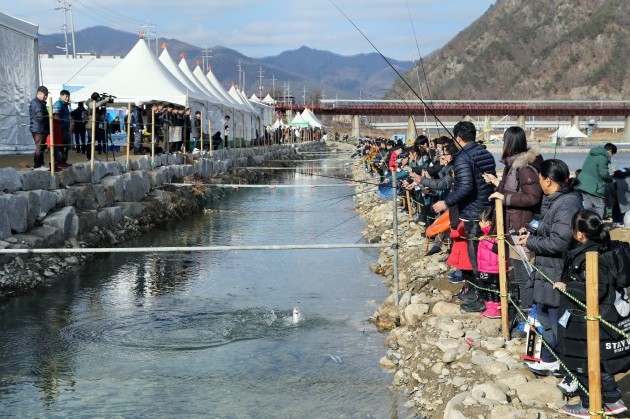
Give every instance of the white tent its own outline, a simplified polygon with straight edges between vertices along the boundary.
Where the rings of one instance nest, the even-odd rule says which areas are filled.
[[[263,100],[262,98],[262,102],[269,105],[275,105],[276,101],[269,95],[271,94],[267,94]]]
[[[0,77],[0,139],[0,154],[25,154],[34,152],[34,143],[29,128],[30,119],[29,114],[29,102],[35,97],[37,88],[39,84],[38,71],[38,26],[0,13]]]
[[[307,127],[309,126],[309,122],[304,119],[299,111],[291,121],[290,124],[291,126],[302,127]]]
[[[311,127],[316,128],[322,128],[322,125],[323,126],[321,122],[310,109],[306,108],[305,108],[301,114],[302,118],[308,122]]]
[[[287,124],[280,118],[273,123],[272,128],[275,129],[276,129],[287,126],[289,124]]]
[[[137,101],[147,102],[156,101],[163,101],[185,106],[192,100],[202,102],[207,100],[205,96],[192,91],[178,80],[158,59],[149,49],[144,40],[140,39],[134,47],[120,63],[120,64],[100,79],[73,94],[73,101],[88,99],[92,92],[106,92],[117,97],[115,102],[126,103]]]
[[[118,56],[111,56],[81,55],[74,58],[63,55],[57,55],[39,54],[41,73],[41,84],[45,85],[49,90],[49,94],[56,100],[61,90],[65,89],[73,93],[92,83],[96,82],[119,64],[123,58]]]
[[[261,102],[261,101],[257,96],[254,92],[254,95],[253,93],[249,99],[250,101],[255,102]]]
[[[583,133],[575,126],[570,125],[559,127],[551,136],[550,134],[552,144],[565,145],[578,145],[579,139],[588,137]]]

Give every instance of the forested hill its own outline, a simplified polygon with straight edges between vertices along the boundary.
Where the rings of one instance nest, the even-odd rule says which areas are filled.
[[[423,97],[435,99],[588,99],[628,99],[630,95],[630,2],[626,0],[499,0],[487,12],[443,47],[426,57],[423,64],[428,83],[424,81],[422,68],[418,62]],[[393,88],[408,98],[415,97],[400,80],[396,80]],[[404,76],[419,94],[417,73],[413,69]]]

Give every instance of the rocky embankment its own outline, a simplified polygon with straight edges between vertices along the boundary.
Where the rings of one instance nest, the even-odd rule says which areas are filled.
[[[129,169],[120,162],[99,163],[90,179],[88,164],[77,164],[51,179],[49,173],[29,170],[0,169],[0,232],[0,249],[60,248],[93,248],[117,246],[152,229],[158,224],[202,211],[206,203],[224,197],[224,189],[207,187],[206,184],[237,183],[258,183],[273,175],[273,171],[256,169],[265,166],[293,166],[295,162],[309,157],[298,152],[330,150],[322,143],[310,143],[299,147],[283,146],[261,147],[255,149],[231,150],[211,156],[207,154],[160,156],[159,164],[152,168],[146,155],[139,161],[132,161]],[[2,253],[0,257],[0,297],[18,295],[62,279],[65,271],[84,264],[95,257],[93,253],[59,254],[20,254]]]
[[[383,248],[378,259],[369,268],[384,277],[383,283],[390,289],[390,295],[370,319],[380,331],[389,331],[386,354],[381,360],[381,367],[393,373],[393,384],[408,400],[404,405],[412,412],[422,417],[467,418],[549,418],[564,417],[556,410],[566,403],[556,385],[559,379],[551,377],[540,379],[524,368],[521,358],[525,348],[524,339],[513,339],[506,342],[501,338],[500,320],[480,317],[478,313],[464,313],[453,296],[462,286],[448,283],[446,279],[449,268],[444,262],[446,245],[443,252],[429,257],[424,256],[427,249],[422,233],[424,228],[412,222],[405,212],[398,211],[399,239],[399,306],[394,306],[393,289],[393,249]],[[382,201],[369,191],[373,185],[358,184],[356,200],[367,225],[365,236],[370,242],[391,242],[393,238],[392,220],[393,214],[391,201]],[[355,168],[354,178],[375,182],[362,168]]]

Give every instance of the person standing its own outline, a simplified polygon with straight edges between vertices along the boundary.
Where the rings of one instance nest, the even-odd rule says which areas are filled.
[[[87,147],[86,157],[89,161],[91,158],[91,142],[95,140],[95,149],[100,155],[105,148],[105,123],[104,119],[105,115],[105,105],[109,102],[109,98],[102,98],[97,92],[93,92],[90,98],[86,101],[88,113],[87,125],[89,130],[89,134],[90,142]],[[96,118],[95,125],[96,129],[95,136],[97,138],[92,138],[93,134],[91,131],[92,127],[92,117],[93,109],[96,109]]]
[[[478,299],[478,294],[474,287],[470,287],[468,283],[476,283],[479,274],[477,267],[477,254],[478,242],[476,238],[480,236],[479,215],[484,208],[492,205],[488,198],[494,191],[494,186],[485,182],[483,175],[488,173],[496,177],[496,165],[493,155],[485,148],[476,142],[476,127],[471,121],[459,121],[452,130],[456,145],[460,147],[460,151],[456,155],[453,163],[454,177],[453,189],[446,198],[435,203],[432,208],[437,213],[444,211],[448,208],[456,207],[458,211],[460,220],[464,222],[464,227],[468,241],[468,254],[472,267],[472,271],[462,271],[462,278],[467,281],[458,297],[467,303],[471,303]]]
[[[617,153],[617,147],[611,143],[607,143],[602,147],[596,147],[592,148],[583,165],[580,173],[578,177],[579,184],[578,188],[582,195],[585,209],[593,209],[603,220],[605,217],[605,202],[604,198],[605,194],[606,184],[614,181],[609,171],[609,167],[611,156]]]
[[[501,181],[490,175],[484,175],[485,181],[497,187],[495,192],[489,197],[493,199],[500,199],[504,201],[504,218],[507,231],[512,232],[517,232],[528,225],[539,213],[543,195],[538,174],[543,162],[539,147],[528,147],[525,131],[521,127],[513,126],[507,129],[503,136],[503,152],[501,160],[505,167]],[[533,298],[533,289],[527,269],[526,263],[514,249],[509,247],[509,263],[513,267],[514,279],[519,286],[520,309],[527,310],[531,309]],[[513,243],[514,238],[511,234],[508,239]],[[525,255],[531,256],[526,250]]]
[[[49,115],[46,106],[46,99],[48,96],[48,89],[44,86],[39,86],[36,93],[36,97],[32,99],[29,106],[30,122],[30,129],[35,144],[34,161],[34,169],[47,170],[44,166],[44,152],[46,149],[46,137],[50,134]]]
[[[229,115],[225,115],[223,122],[223,126],[224,130],[223,135],[224,133],[224,148],[229,148],[229,138],[228,140],[230,129],[229,125],[230,117]]]
[[[144,125],[143,118],[141,110],[143,103],[137,100],[132,107],[130,117],[128,118],[131,125],[131,132],[133,136],[134,154],[136,155],[145,154],[142,145],[142,133],[144,129]]]
[[[200,111],[196,111],[191,125],[191,131],[192,141],[189,146],[189,152],[193,152],[194,150],[199,148],[199,140],[201,136],[201,116],[202,116]]]
[[[537,362],[526,362],[524,366],[537,375],[561,374],[559,363],[550,350],[556,351],[557,346],[560,294],[553,284],[560,281],[564,264],[564,256],[569,249],[573,238],[571,223],[573,216],[582,209],[582,197],[574,188],[578,181],[570,176],[569,168],[562,160],[548,159],[542,163],[539,173],[539,182],[544,195],[541,207],[541,218],[535,230],[522,228],[516,242],[535,254],[533,278],[533,301],[536,305],[536,312],[540,323],[543,328],[543,338],[547,345],[543,345],[541,352],[541,360]]]
[[[61,144],[59,152],[59,156],[60,160],[57,167],[66,167],[70,166],[67,162],[68,154],[72,144],[71,131],[71,123],[72,121],[70,113],[70,91],[63,89],[65,90],[61,90],[59,99],[53,104],[53,112],[58,116],[61,133]]]
[[[77,108],[73,110],[70,114],[73,120],[74,126],[74,133],[76,149],[76,152],[86,154],[86,142],[85,138],[86,132],[86,127],[85,123],[87,118],[87,113],[83,102],[79,102]]]
[[[183,116],[182,137],[182,144],[179,151],[185,152],[189,146],[191,134],[191,123],[192,125],[191,114],[192,112],[190,108],[186,108]]]

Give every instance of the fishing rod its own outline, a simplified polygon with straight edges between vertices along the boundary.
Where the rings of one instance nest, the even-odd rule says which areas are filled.
[[[420,101],[425,107],[453,139],[453,135],[450,131],[439,118],[435,112],[421,97],[409,83],[392,64],[387,57],[384,56],[381,52],[375,45],[364,33],[347,15],[347,14],[334,3],[333,0],[328,0],[346,19],[351,24],[352,24],[363,37],[374,49],[396,74],[410,90]]]
[[[428,106],[427,104],[414,89],[409,83],[392,64],[381,52],[375,45],[353,21],[331,0],[329,1],[333,7],[335,7],[362,36],[389,66],[410,90],[420,101],[426,109],[428,109],[435,119],[444,129],[454,141],[455,146],[459,148],[461,152],[465,153],[469,162],[481,172],[480,168],[475,160],[470,155],[466,149],[455,140],[455,138],[451,132],[444,124],[434,111],[432,107]]]
[[[430,90],[422,56],[419,46],[418,40],[415,29],[408,2],[406,2],[407,9],[410,22],[415,41],[419,59],[423,74],[428,97],[432,107],[434,106]],[[439,135],[439,126],[436,120],[436,128]],[[420,81],[418,79],[418,81],[419,87],[421,91]],[[418,78],[419,79],[417,72],[417,65],[416,67],[416,73]],[[425,112],[425,119],[426,117],[426,110]]]

